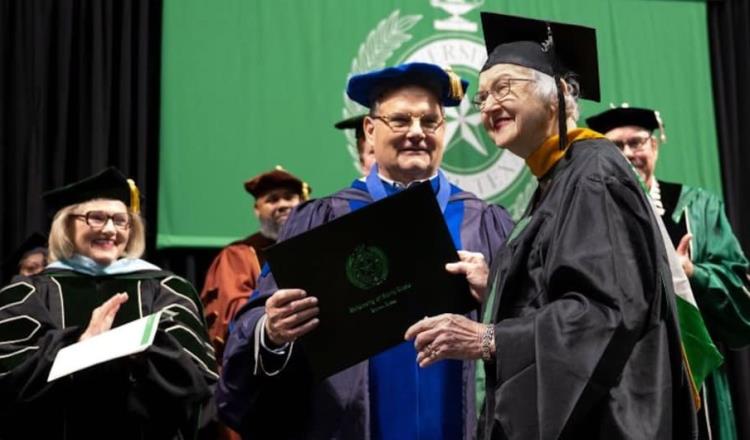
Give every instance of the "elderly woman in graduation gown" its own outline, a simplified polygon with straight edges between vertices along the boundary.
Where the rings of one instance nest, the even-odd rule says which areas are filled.
[[[540,183],[523,218],[517,224],[487,279],[468,277],[475,290],[486,286],[483,323],[474,323],[454,314],[426,318],[408,329],[406,337],[415,341],[420,365],[426,367],[443,358],[482,359],[486,378],[485,410],[480,425],[480,439],[687,439],[695,437],[696,423],[693,399],[682,357],[670,273],[662,237],[648,198],[630,166],[616,147],[596,132],[575,127],[578,116],[576,96],[599,100],[595,31],[584,27],[485,13],[481,15],[489,57],[481,73],[475,103],[481,111],[485,129],[496,144],[523,158]]]
[[[217,376],[212,350],[207,340],[200,303],[192,286],[186,281],[138,258],[144,251],[144,224],[138,213],[139,197],[136,185],[112,167],[99,174],[45,194],[45,202],[56,212],[50,232],[49,253],[51,262],[41,274],[20,278],[0,291],[0,438],[69,439],[99,438],[114,439],[159,439],[192,438],[206,418],[209,399]],[[51,365],[60,349],[158,311],[163,311],[153,343],[143,352],[103,363],[48,382]]]

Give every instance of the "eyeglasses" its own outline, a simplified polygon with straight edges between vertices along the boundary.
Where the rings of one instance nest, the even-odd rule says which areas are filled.
[[[385,124],[395,133],[403,134],[409,131],[415,119],[419,121],[419,124],[423,132],[427,134],[434,134],[444,122],[444,118],[438,115],[432,114],[415,116],[409,113],[396,113],[389,115],[374,115],[370,117],[379,120]]]
[[[118,213],[112,214],[102,211],[90,211],[83,214],[73,214],[72,217],[84,219],[87,224],[91,227],[97,229],[103,228],[110,219],[111,219],[115,227],[121,230],[125,230],[129,228],[131,222],[130,215],[126,213]]]
[[[643,150],[648,140],[652,138],[649,136],[637,136],[622,140],[612,140],[613,143],[622,151],[623,151],[626,145],[631,151],[639,151]]]
[[[486,104],[488,98],[491,95],[497,103],[512,93],[512,87],[515,82],[534,82],[534,79],[524,78],[502,78],[492,84],[489,90],[479,92],[473,97],[471,102],[477,109],[481,110]]]

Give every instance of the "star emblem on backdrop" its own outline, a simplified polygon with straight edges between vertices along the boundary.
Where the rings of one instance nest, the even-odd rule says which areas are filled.
[[[452,141],[456,134],[480,154],[484,156],[488,156],[487,150],[477,136],[474,129],[480,125],[481,121],[481,117],[479,112],[473,109],[468,100],[464,98],[458,107],[445,108],[445,123],[446,129],[445,134],[446,144],[449,150],[452,146]]]

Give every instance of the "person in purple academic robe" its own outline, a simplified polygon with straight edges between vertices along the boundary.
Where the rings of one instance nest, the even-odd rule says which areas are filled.
[[[317,299],[298,289],[278,289],[272,274],[265,268],[259,280],[259,289],[238,314],[226,346],[222,377],[216,396],[221,419],[246,438],[303,439],[473,439],[476,428],[475,362],[449,360],[421,370],[416,362],[417,354],[411,342],[405,342],[318,383],[313,383],[302,352],[293,348],[296,339],[314,329],[318,323]],[[355,76],[348,83],[347,94],[355,101],[371,109],[363,124],[367,140],[374,148],[376,164],[366,178],[355,180],[350,187],[329,196],[301,204],[293,212],[281,232],[280,241],[289,238],[397,192],[416,182],[430,180],[461,260],[446,267],[450,272],[476,276],[471,270],[492,263],[493,254],[503,244],[513,225],[508,213],[500,206],[489,204],[449,183],[439,168],[445,145],[444,107],[458,105],[468,84],[451,72],[431,64],[411,63]]]

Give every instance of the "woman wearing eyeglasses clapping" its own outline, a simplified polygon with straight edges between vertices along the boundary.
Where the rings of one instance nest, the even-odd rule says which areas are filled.
[[[0,438],[82,439],[87,438],[128,439],[140,438],[157,439],[192,438],[205,419],[212,388],[217,376],[213,351],[207,339],[200,302],[190,283],[139,258],[143,254],[145,239],[144,224],[139,212],[140,198],[136,185],[112,167],[101,173],[45,194],[45,202],[55,214],[49,236],[49,264],[41,274],[22,278],[0,290]],[[50,381],[47,376],[60,349],[159,311],[163,311],[152,345],[143,352],[111,360]]]

